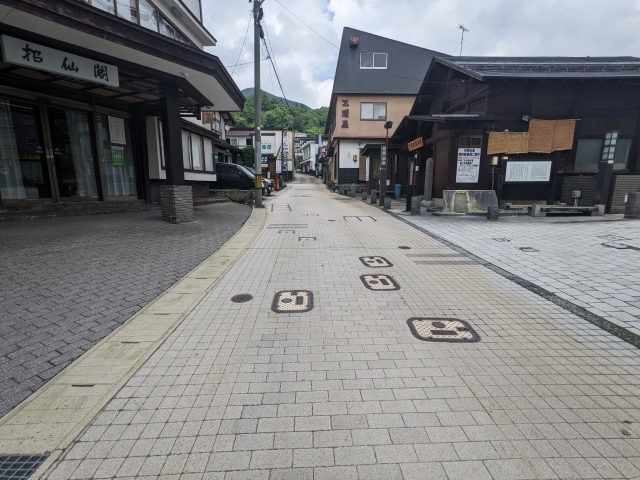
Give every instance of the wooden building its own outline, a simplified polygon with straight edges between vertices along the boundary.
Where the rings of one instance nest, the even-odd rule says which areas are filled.
[[[573,204],[573,191],[580,191],[579,205],[594,205],[599,165],[607,132],[620,132],[614,162],[614,172],[606,212],[622,213],[627,192],[640,190],[640,174],[638,167],[640,132],[640,59],[631,57],[595,58],[436,57],[432,61],[410,113],[402,121],[391,140],[390,154],[398,158],[394,182],[415,186],[415,195],[424,194],[424,170],[426,159],[434,158],[433,198],[441,198],[443,190],[463,189],[472,190],[495,189],[502,204],[509,202],[522,204],[563,202]],[[414,149],[408,144],[413,141],[422,147]]]

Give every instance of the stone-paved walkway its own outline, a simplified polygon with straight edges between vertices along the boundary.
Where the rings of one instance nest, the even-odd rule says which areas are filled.
[[[210,255],[239,230],[251,212],[249,207],[235,203],[196,207],[194,223],[177,226],[161,222],[159,211],[14,222],[1,222],[0,227],[0,374],[0,417],[6,413]]]
[[[295,183],[270,203],[267,224],[250,249],[98,416],[48,473],[48,479],[87,478],[282,479],[427,479],[632,478],[640,476],[640,356],[637,349],[482,266],[475,264],[410,226],[355,199],[340,198],[320,185]],[[458,318],[468,321],[482,337],[479,343],[423,342],[412,335],[406,323],[410,317]],[[305,313],[275,313],[270,309],[275,292],[304,289],[313,292],[313,309]],[[365,288],[360,275],[390,274],[401,287],[397,291],[376,291]],[[388,268],[367,268],[358,257],[382,255],[394,265]],[[249,303],[234,303],[229,299],[240,292],[255,296]]]
[[[452,217],[439,217],[424,213],[419,216],[406,216],[407,220],[445,239],[479,257],[544,289],[640,336],[640,221],[585,221],[575,222],[576,218],[554,218],[536,219],[529,217],[501,217],[498,222],[488,222],[486,218]],[[536,251],[522,251],[528,247]]]

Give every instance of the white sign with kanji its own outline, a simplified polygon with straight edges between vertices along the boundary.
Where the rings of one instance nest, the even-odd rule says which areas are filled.
[[[480,162],[481,148],[459,148],[458,151],[456,183],[478,183],[479,177]]]

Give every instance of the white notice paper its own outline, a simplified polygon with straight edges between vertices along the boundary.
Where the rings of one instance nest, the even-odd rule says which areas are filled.
[[[507,163],[505,175],[505,182],[549,182],[551,173],[552,161],[508,161]]]
[[[481,152],[481,148],[459,148],[458,151],[457,170],[456,177],[456,183],[477,183],[479,178],[480,158]]]
[[[369,181],[370,169],[370,161],[369,157],[366,157],[366,163],[365,161],[366,169],[366,181]]]
[[[126,144],[125,126],[124,119],[117,117],[108,116],[110,138],[112,143],[122,144]]]

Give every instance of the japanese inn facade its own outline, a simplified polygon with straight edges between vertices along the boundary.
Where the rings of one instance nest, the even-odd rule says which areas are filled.
[[[203,25],[201,0],[0,0],[0,40],[2,47],[0,66],[0,205],[4,208],[41,208],[45,205],[75,202],[126,201],[159,202],[161,186],[191,187],[193,198],[209,197],[209,182],[215,180],[215,163],[235,160],[240,151],[224,140],[225,124],[234,124],[228,112],[242,110],[244,97],[218,58],[204,51],[204,47],[215,46],[216,40]]]

